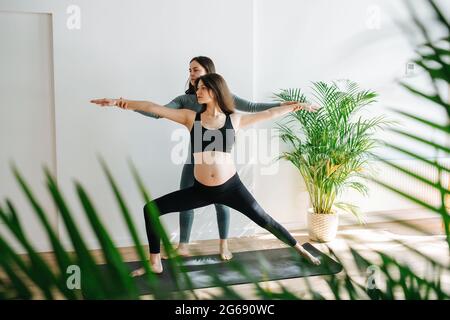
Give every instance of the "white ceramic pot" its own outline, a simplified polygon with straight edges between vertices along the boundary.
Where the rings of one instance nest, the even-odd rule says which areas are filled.
[[[339,224],[338,213],[335,211],[329,214],[318,214],[313,212],[313,208],[308,208],[307,221],[309,236],[311,240],[319,242],[328,242],[333,240],[336,236]]]

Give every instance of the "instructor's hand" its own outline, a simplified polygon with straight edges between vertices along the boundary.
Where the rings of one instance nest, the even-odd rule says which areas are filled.
[[[301,102],[295,101],[286,101],[279,104],[282,106],[288,106],[292,107],[292,110],[291,111],[293,112],[301,110],[305,110],[310,112],[314,112],[318,110],[320,108],[319,106],[308,103]]]
[[[299,104],[299,102],[297,101],[285,101],[281,103],[280,106],[284,106],[289,105]]]

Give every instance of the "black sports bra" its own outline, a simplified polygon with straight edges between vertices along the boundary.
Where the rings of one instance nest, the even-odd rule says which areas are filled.
[[[218,151],[230,153],[234,144],[235,140],[235,131],[230,118],[230,114],[226,114],[226,118],[224,126],[218,129],[208,129],[202,126],[201,121],[201,113],[197,112],[193,126],[190,132],[191,149],[192,153],[195,153],[207,151]]]

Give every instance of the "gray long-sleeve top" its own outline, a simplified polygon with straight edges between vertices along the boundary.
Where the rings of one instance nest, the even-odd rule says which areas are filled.
[[[197,102],[197,98],[195,94],[185,94],[177,97],[164,106],[175,109],[181,109],[183,108],[192,110],[199,113],[203,106]],[[266,110],[280,105],[280,103],[256,103],[250,102],[234,95],[233,96],[234,100],[236,109],[241,111],[248,112],[257,112]],[[143,115],[157,119],[162,117],[153,113],[146,112],[142,111],[135,111]]]

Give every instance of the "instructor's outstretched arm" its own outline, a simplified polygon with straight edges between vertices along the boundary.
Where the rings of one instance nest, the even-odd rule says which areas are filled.
[[[192,122],[195,112],[187,109],[174,109],[157,104],[153,102],[147,101],[143,101],[127,100],[122,98],[118,99],[102,98],[104,99],[94,99],[89,102],[102,106],[116,106],[123,109],[151,113],[158,115],[160,117],[168,119],[181,124],[189,128]]]

